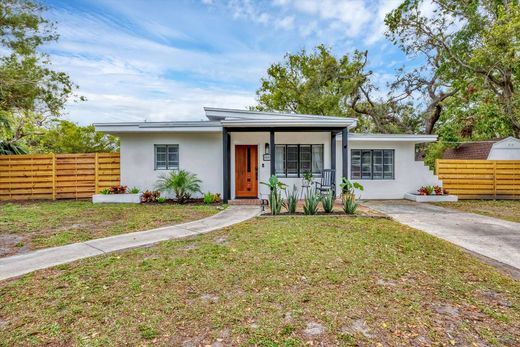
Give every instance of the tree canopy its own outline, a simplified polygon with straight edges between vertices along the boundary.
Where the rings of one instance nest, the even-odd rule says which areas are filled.
[[[424,95],[428,105],[427,112],[426,132],[432,133],[438,121],[440,127],[450,127],[462,137],[485,138],[512,135],[520,136],[520,98],[519,94],[520,72],[520,10],[517,1],[507,0],[472,0],[468,1],[454,0],[406,0],[396,9],[386,16],[387,36],[408,55],[417,55],[423,58],[425,62],[423,66],[404,75],[399,82],[404,88],[419,91]],[[433,7],[433,12],[426,11],[426,4]]]
[[[367,68],[368,52],[355,51],[336,58],[325,46],[318,46],[313,52],[301,51],[295,54],[287,54],[282,62],[271,65],[257,92],[258,102],[257,109],[355,117],[359,118],[360,130],[383,132],[419,132],[438,135],[447,143],[455,143],[468,139],[486,139],[520,134],[520,8],[517,0],[405,0],[386,16],[387,37],[409,57],[420,65],[413,68],[404,66],[395,71],[394,80],[386,87],[386,94],[374,86],[374,75]]]
[[[94,125],[83,126],[79,126],[69,121],[61,120],[50,125],[41,133],[35,133],[27,138],[27,144],[31,152],[38,153],[83,153],[106,152],[114,152],[119,150],[119,140],[117,137],[100,132],[96,132]]]
[[[401,102],[400,96],[383,101],[373,96],[377,89],[372,82],[373,75],[372,71],[366,69],[368,52],[354,51],[352,55],[346,54],[337,59],[325,45],[318,45],[312,53],[302,50],[295,54],[286,54],[284,61],[270,66],[267,71],[267,77],[262,78],[260,87],[257,91],[258,105],[253,108],[260,110],[273,110],[297,113],[356,117],[359,121],[358,129],[382,132],[417,132],[419,123],[411,105]]]
[[[23,152],[26,147],[25,138],[30,135],[35,128],[41,128],[56,118],[60,116],[65,104],[73,95],[73,91],[76,87],[66,73],[53,70],[49,57],[39,49],[44,44],[58,39],[54,25],[41,15],[45,8],[37,2],[32,0],[0,0],[0,126],[0,151],[4,153],[12,152],[17,153]]]

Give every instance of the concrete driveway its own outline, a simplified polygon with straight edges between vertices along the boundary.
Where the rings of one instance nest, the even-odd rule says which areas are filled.
[[[511,222],[503,220],[471,213],[467,213],[424,203],[419,203],[403,200],[389,200],[385,201],[372,201],[364,202],[364,205],[388,215],[399,222],[446,240],[469,251],[514,268],[508,270],[517,278],[520,273],[520,223]]]

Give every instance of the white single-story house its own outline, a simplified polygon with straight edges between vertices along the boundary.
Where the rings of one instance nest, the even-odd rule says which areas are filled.
[[[121,183],[130,187],[136,186],[143,190],[153,189],[158,177],[169,170],[183,169],[196,174],[202,181],[202,191],[222,194],[223,200],[246,198],[251,199],[266,199],[269,189],[260,183],[268,180],[271,175],[276,175],[284,184],[302,186],[304,172],[312,172],[315,180],[319,181],[324,171],[331,173],[338,188],[343,176],[362,184],[365,188],[361,195],[361,199],[402,199],[405,193],[414,192],[422,185],[440,185],[438,178],[420,161],[416,159],[416,145],[436,141],[436,135],[410,135],[366,134],[350,133],[349,129],[356,127],[356,119],[351,118],[215,108],[204,107],[207,120],[198,121],[95,123],[96,130],[120,137]]]

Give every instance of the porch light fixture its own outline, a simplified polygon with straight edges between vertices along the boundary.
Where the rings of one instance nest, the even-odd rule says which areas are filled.
[[[263,160],[264,161],[270,161],[269,144],[270,143],[265,143],[264,149]]]

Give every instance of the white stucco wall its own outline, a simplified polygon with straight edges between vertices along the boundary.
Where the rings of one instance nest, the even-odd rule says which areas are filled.
[[[416,192],[419,187],[423,185],[441,185],[441,183],[429,168],[421,161],[415,161],[415,142],[389,141],[357,141],[353,140],[349,142],[349,178],[350,176],[350,149],[395,149],[395,155],[394,180],[354,180],[364,186],[364,191],[359,193],[362,199],[402,199],[405,193]],[[337,142],[337,153],[341,153],[341,141]],[[337,159],[337,168],[341,169],[341,155]],[[342,178],[338,177],[338,184]]]
[[[488,156],[487,160],[520,160],[520,140],[511,137],[496,143],[492,147]]]
[[[168,172],[165,170],[154,170],[154,144],[179,144],[179,163],[181,168],[197,174],[202,181],[202,190],[222,193],[222,135],[215,133],[155,133],[151,134],[121,134],[121,183],[130,187],[138,186],[141,190],[152,189],[159,175]],[[415,142],[385,141],[360,141],[350,140],[349,145],[349,157],[351,149],[395,149],[395,180],[357,180],[366,188],[361,194],[362,199],[400,199],[408,192],[415,192],[420,186],[440,184],[436,176],[420,161],[414,160]],[[231,137],[231,198],[235,197],[234,177],[235,165],[234,146],[238,144],[258,145],[258,182],[268,181],[270,173],[270,161],[263,161],[265,144],[269,142],[269,132],[232,132]],[[279,144],[324,144],[324,168],[330,168],[330,133],[326,132],[285,133],[281,132],[275,135],[275,142]],[[337,186],[341,181],[342,171],[341,154],[341,136],[338,136],[336,151],[336,168]],[[302,182],[302,178],[281,178],[280,180],[292,187],[295,183],[299,188]],[[259,197],[266,198],[268,193],[268,187],[259,184]]]
[[[202,181],[202,192],[222,192],[222,135],[218,133],[151,133],[147,134],[119,134],[121,141],[120,149],[121,155],[121,183],[130,187],[136,186],[142,190],[153,189],[157,179],[161,174],[168,173],[168,170],[154,170],[154,144],[179,144],[179,167],[197,174]]]

